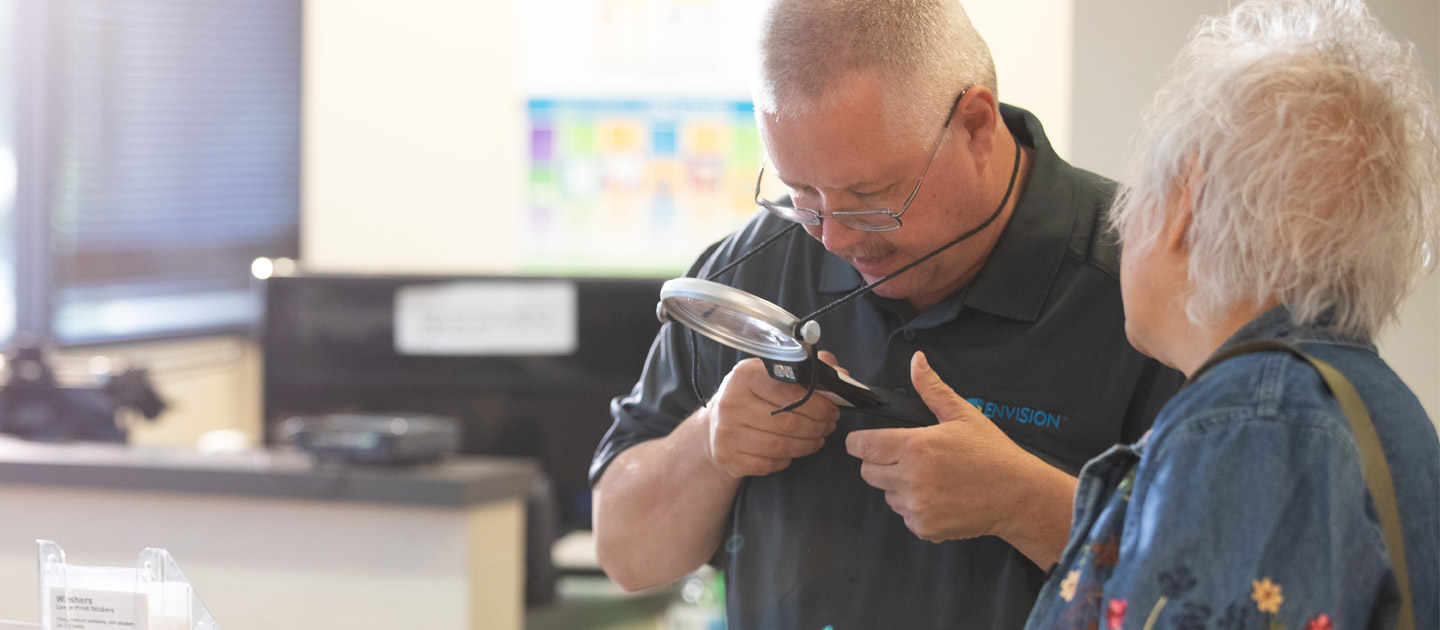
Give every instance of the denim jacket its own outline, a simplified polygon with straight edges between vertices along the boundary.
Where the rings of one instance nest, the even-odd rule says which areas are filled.
[[[1381,528],[1363,480],[1361,458],[1346,420],[1315,370],[1289,353],[1270,352],[1240,356],[1221,362],[1175,396],[1161,412],[1151,430],[1135,444],[1116,446],[1087,464],[1080,474],[1069,543],[1041,592],[1025,628],[1345,630],[1392,627],[1400,599]],[[1367,342],[1295,325],[1287,308],[1278,307],[1250,322],[1221,347],[1258,339],[1284,341],[1336,367],[1352,382],[1367,406],[1392,473],[1401,519],[1417,629],[1440,628],[1440,441],[1421,404]]]

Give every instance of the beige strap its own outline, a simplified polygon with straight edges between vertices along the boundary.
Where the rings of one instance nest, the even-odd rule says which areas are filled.
[[[1363,475],[1380,519],[1402,600],[1396,626],[1397,630],[1415,630],[1409,577],[1404,549],[1404,540],[1391,473],[1377,434],[1362,398],[1342,373],[1332,366],[1289,345],[1272,341],[1252,341],[1226,349],[1212,357],[1186,381],[1187,386],[1212,366],[1232,357],[1256,352],[1277,351],[1287,352],[1305,361],[1317,370],[1340,406],[1350,426],[1362,458]]]

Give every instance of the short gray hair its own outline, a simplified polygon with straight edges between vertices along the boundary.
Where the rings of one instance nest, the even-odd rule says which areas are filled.
[[[1123,236],[1131,226],[1141,242],[1159,237],[1168,198],[1185,179],[1193,177],[1193,222],[1186,237],[1190,248],[1189,277],[1194,288],[1186,303],[1187,316],[1196,323],[1211,323],[1235,305],[1274,299],[1288,306],[1299,323],[1316,324],[1333,310],[1332,331],[1369,337],[1395,316],[1401,301],[1435,261],[1437,201],[1440,197],[1440,146],[1435,98],[1415,60],[1413,48],[1394,41],[1357,0],[1250,0],[1224,16],[1204,20],[1194,31],[1147,115],[1127,181],[1115,203],[1111,221]]]
[[[998,88],[991,53],[957,0],[775,0],[768,10],[762,32],[758,81],[755,97],[757,113],[785,116],[815,112],[838,81],[850,75],[869,73],[879,79],[887,94],[888,115],[904,134],[932,134],[939,115],[963,87],[983,83],[993,91]]]

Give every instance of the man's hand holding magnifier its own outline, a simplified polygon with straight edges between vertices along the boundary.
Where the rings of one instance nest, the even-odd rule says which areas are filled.
[[[804,396],[806,387],[772,379],[761,359],[751,358],[738,363],[725,378],[707,406],[701,412],[709,429],[708,450],[715,464],[734,477],[767,475],[784,469],[795,459],[816,453],[824,443],[824,438],[835,430],[839,414],[837,404],[822,396],[813,396],[802,405],[790,411],[772,415],[773,411]],[[821,351],[818,358],[833,366],[837,364],[833,354]]]

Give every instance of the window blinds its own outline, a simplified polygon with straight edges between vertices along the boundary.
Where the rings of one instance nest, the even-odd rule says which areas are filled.
[[[45,78],[50,120],[46,145],[50,152],[49,245],[52,256],[52,335],[68,343],[210,331],[247,325],[256,312],[249,289],[249,264],[254,258],[298,255],[302,0],[54,0],[47,45],[53,72]]]

